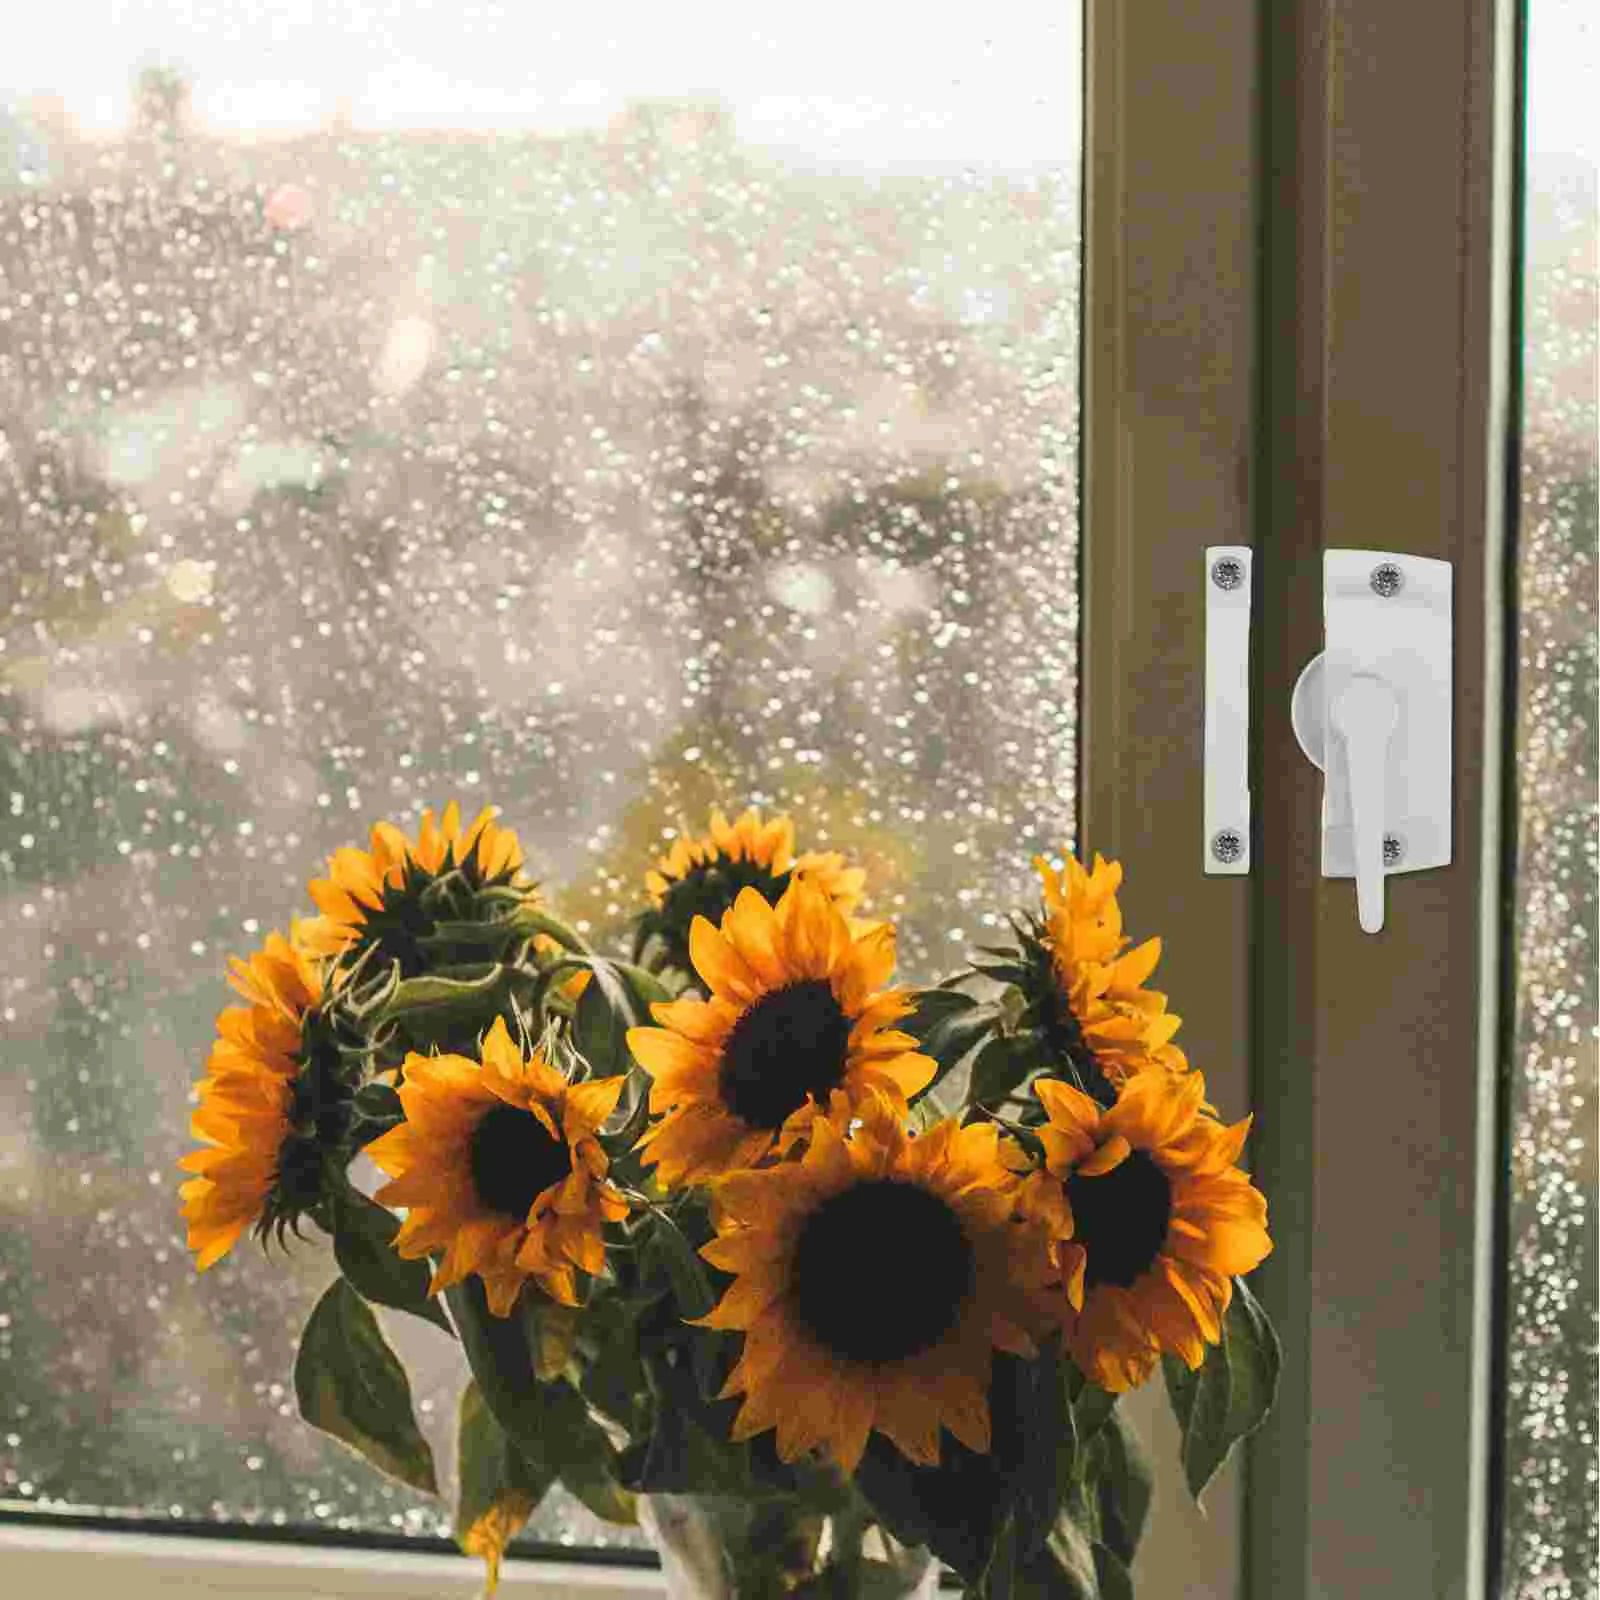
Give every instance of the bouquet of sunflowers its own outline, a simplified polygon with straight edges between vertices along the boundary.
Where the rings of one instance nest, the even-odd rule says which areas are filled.
[[[1044,882],[1039,912],[1010,919],[1017,940],[928,989],[893,988],[894,928],[858,915],[865,875],[835,852],[797,855],[791,820],[714,814],[705,837],[680,837],[650,875],[627,958],[593,950],[526,878],[518,839],[487,810],[465,829],[454,803],[411,838],[379,822],[366,849],[339,849],[309,889],[318,911],[232,967],[243,1005],[222,1011],[180,1187],[190,1246],[204,1271],[252,1226],[262,1241],[310,1219],[331,1238],[338,1273],[305,1326],[293,1376],[301,1415],[409,1486],[439,1492],[402,1367],[371,1307],[424,1317],[460,1342],[471,1373],[459,1408],[457,1538],[496,1578],[501,1552],[557,1481],[603,1518],[652,1527],[670,1575],[700,1547],[702,1594],[844,1596],[924,1593],[945,1562],[974,1597],[1124,1597],[1151,1491],[1147,1459],[1116,1401],[1160,1368],[1183,1432],[1183,1464],[1195,1495],[1271,1406],[1279,1361],[1275,1333],[1242,1279],[1270,1252],[1264,1198],[1237,1164],[1250,1120],[1224,1124],[1172,1037],[1180,1021],[1148,987],[1161,941],[1124,948],[1115,863],[1035,862]],[[348,1175],[360,1151],[390,1180],[368,1198]],[[966,1087],[956,1110],[938,1097],[952,1075]]]

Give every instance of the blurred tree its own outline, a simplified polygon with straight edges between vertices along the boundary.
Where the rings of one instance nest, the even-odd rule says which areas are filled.
[[[134,91],[134,125],[138,133],[176,138],[184,132],[189,120],[191,107],[191,88],[181,71],[174,65],[164,63],[147,66],[138,74]]]

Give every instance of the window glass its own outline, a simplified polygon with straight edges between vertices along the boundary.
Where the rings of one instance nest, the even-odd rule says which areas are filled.
[[[1597,141],[1592,88],[1599,65],[1594,8],[1580,0],[1533,0],[1528,17],[1523,405],[1521,456],[1519,699],[1516,723],[1520,826],[1516,914],[1518,971],[1512,1080],[1510,1259],[1506,1370],[1504,1595],[1510,1600],[1592,1600],[1600,1591],[1596,1523],[1600,1478],[1597,1436],[1597,1084],[1597,771],[1596,494]]]
[[[379,816],[413,824],[424,803],[501,804],[557,906],[603,943],[639,904],[645,867],[715,800],[791,811],[803,847],[849,850],[869,871],[867,911],[900,920],[902,976],[933,981],[1038,888],[1028,859],[1071,841],[1075,760],[1079,46],[1074,10],[1001,0],[956,30],[832,0],[801,7],[579,8],[545,33],[524,5],[282,0],[271,6],[52,0],[7,44],[0,70],[0,1464],[0,1504],[444,1535],[446,1511],[384,1480],[295,1418],[292,1343],[333,1268],[321,1239],[269,1263],[249,1244],[197,1279],[176,1214],[190,1084],[204,1069],[227,961],[308,906],[304,882]],[[460,1356],[434,1329],[387,1316],[447,1479]],[[624,1539],[557,1496],[531,1530],[569,1543]]]

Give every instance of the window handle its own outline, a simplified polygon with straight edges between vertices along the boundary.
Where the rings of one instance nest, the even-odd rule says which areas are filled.
[[[1368,934],[1382,930],[1385,916],[1383,879],[1389,874],[1446,866],[1451,861],[1453,621],[1451,564],[1446,561],[1384,552],[1340,549],[1324,551],[1324,615],[1326,648],[1303,669],[1292,693],[1291,714],[1295,735],[1305,755],[1326,774],[1322,813],[1322,876],[1356,878],[1358,923]]]
[[[1389,684],[1371,675],[1357,674],[1329,709],[1332,727],[1342,743],[1348,779],[1353,854],[1357,889],[1358,919],[1363,932],[1381,931],[1384,918],[1383,867],[1383,838],[1387,771],[1392,737],[1399,717],[1399,700]]]

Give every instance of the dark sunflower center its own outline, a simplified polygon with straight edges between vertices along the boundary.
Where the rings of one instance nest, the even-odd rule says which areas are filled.
[[[470,1139],[469,1154],[471,1176],[480,1202],[493,1211],[524,1220],[540,1192],[568,1176],[573,1168],[568,1144],[554,1138],[530,1112],[503,1103],[495,1105],[480,1119]]]
[[[818,1344],[843,1359],[872,1363],[899,1361],[938,1343],[956,1324],[975,1280],[975,1257],[958,1217],[941,1197],[911,1183],[886,1179],[861,1182],[822,1202],[802,1226],[793,1257],[793,1313]]]
[[[719,1083],[722,1102],[731,1112],[754,1127],[777,1128],[810,1097],[826,1106],[830,1090],[844,1082],[851,1024],[826,980],[809,978],[762,996],[737,1019],[723,1046]]]
[[[1168,1177],[1145,1150],[1134,1150],[1114,1170],[1096,1177],[1070,1176],[1065,1185],[1075,1221],[1075,1237],[1086,1249],[1085,1287],[1092,1288],[1101,1282],[1128,1288],[1152,1264],[1165,1238],[1171,1211],[1171,1191]]]

